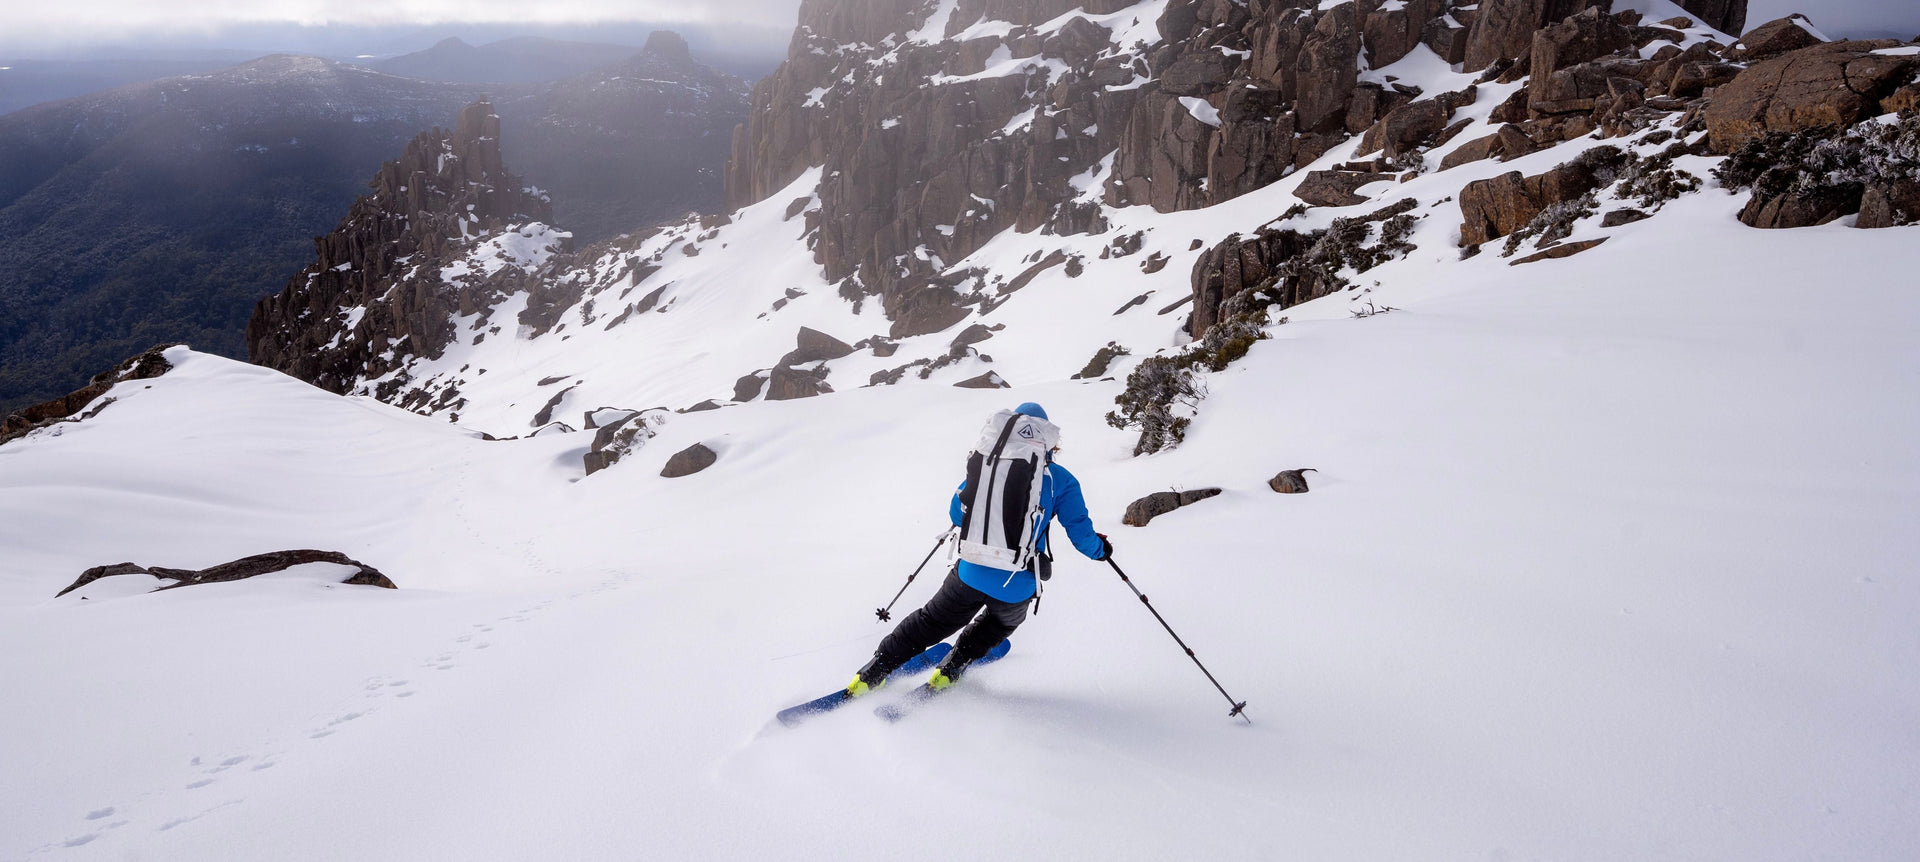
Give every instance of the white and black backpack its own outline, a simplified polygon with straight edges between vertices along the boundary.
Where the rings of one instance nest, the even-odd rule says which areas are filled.
[[[1041,506],[1042,481],[1053,448],[1059,443],[1059,429],[1045,420],[1003,409],[988,420],[979,441],[968,459],[958,551],[961,559],[1000,570],[1018,570],[1027,567],[1033,555]]]

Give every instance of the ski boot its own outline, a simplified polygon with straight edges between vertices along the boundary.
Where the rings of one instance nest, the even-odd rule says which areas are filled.
[[[878,655],[855,674],[856,675],[845,689],[848,698],[856,698],[884,687],[888,678],[897,667],[897,663],[889,667]]]
[[[932,676],[926,684],[927,689],[937,692],[941,691],[957,683],[964,671],[971,661],[957,660],[957,652],[951,654],[936,667]]]

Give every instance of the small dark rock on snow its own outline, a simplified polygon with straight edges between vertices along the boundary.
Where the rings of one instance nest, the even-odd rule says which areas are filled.
[[[1269,480],[1269,485],[1275,492],[1288,494],[1305,493],[1309,491],[1308,484],[1303,474],[1307,472],[1318,472],[1312,468],[1303,468],[1282,471]]]
[[[703,444],[696,443],[670,457],[663,468],[660,475],[667,478],[678,478],[699,472],[713,465],[717,460],[717,453]]]

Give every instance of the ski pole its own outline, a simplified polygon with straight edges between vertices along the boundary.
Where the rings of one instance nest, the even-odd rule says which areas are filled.
[[[883,622],[891,620],[890,610],[898,601],[920,572],[944,544],[953,535],[953,530],[949,529],[941,534],[935,546],[911,574],[907,578],[901,589],[885,608],[875,609],[878,620]]]
[[[1247,705],[1246,701],[1235,701],[1200,661],[1192,648],[1188,647],[1184,642],[1151,604],[1146,595],[1140,592],[1123,570],[1109,556],[1106,560],[1123,582],[1125,582],[1141,601],[1212,683],[1229,702],[1232,707],[1229,713],[1230,717],[1239,716],[1251,724],[1250,718],[1245,715],[1244,711]]]

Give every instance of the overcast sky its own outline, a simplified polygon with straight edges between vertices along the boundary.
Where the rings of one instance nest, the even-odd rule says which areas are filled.
[[[0,17],[0,50],[22,51],[46,46],[123,43],[130,40],[157,41],[180,38],[204,40],[230,30],[263,32],[253,25],[269,24],[358,28],[473,23],[574,24],[597,21],[680,23],[692,25],[742,25],[791,31],[800,0],[67,0],[8,0]],[[1920,32],[1920,0],[1750,0],[1750,27],[1795,11],[1806,11],[1818,25],[1834,37],[1894,35],[1909,39]],[[273,45],[258,45],[263,49],[281,49]]]

